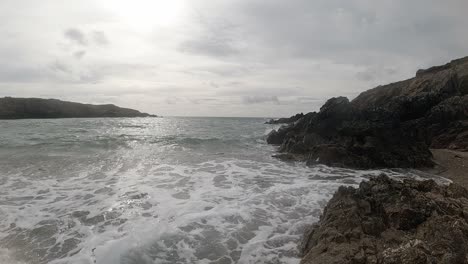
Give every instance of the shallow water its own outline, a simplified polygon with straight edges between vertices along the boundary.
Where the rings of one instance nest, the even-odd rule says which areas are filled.
[[[92,263],[105,264],[110,263],[299,263],[297,246],[307,226],[317,220],[326,202],[340,185],[355,185],[372,175],[377,175],[383,171],[360,171],[319,166],[308,168],[304,164],[282,162],[271,157],[275,149],[265,143],[264,137],[274,126],[264,124],[265,119],[233,118],[138,118],[134,119],[71,119],[0,121],[0,263]],[[417,177],[426,176],[415,172],[386,170],[393,177],[411,176]]]

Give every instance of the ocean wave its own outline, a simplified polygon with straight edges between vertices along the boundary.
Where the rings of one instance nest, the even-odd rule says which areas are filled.
[[[263,139],[265,126],[261,120],[241,119],[185,119],[111,120],[80,120],[73,122],[55,120],[52,124],[32,126],[26,122],[19,122],[16,127],[9,127],[1,138],[6,140],[0,148],[0,214],[0,248],[4,248],[6,253],[0,251],[0,262],[4,260],[40,264],[95,263],[99,264],[178,263],[299,263],[298,244],[307,225],[317,220],[325,203],[340,185],[355,186],[363,180],[382,171],[359,171],[319,166],[308,168],[302,163],[285,163],[271,157],[275,147],[266,145]],[[383,171],[393,177],[409,176],[426,177],[409,171]],[[149,123],[143,128],[122,129],[121,125],[144,121]],[[85,127],[87,133],[63,134],[79,126]],[[28,125],[28,134],[15,136],[15,131],[23,130]],[[45,134],[33,140],[33,135]]]

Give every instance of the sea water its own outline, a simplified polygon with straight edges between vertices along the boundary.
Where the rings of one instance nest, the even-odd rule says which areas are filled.
[[[0,263],[8,264],[21,263],[33,264],[52,263],[104,264],[191,263],[299,263],[299,244],[307,227],[318,220],[322,209],[340,185],[356,186],[361,181],[383,171],[362,171],[321,166],[307,167],[302,163],[288,163],[273,158],[275,147],[265,144],[265,135],[275,127],[264,123],[266,119],[244,118],[174,118],[61,119],[0,121]],[[415,172],[386,170],[393,177],[421,177]]]

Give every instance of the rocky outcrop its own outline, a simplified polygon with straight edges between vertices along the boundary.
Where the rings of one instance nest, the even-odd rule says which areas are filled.
[[[306,160],[310,164],[321,163],[327,165],[358,168],[404,167],[427,167],[432,165],[430,148],[445,148],[468,151],[468,57],[440,66],[425,70],[420,70],[415,78],[375,88],[362,93],[351,102],[346,97],[339,97],[328,100],[317,113],[309,113],[293,123],[283,127],[266,138],[269,143],[279,145],[280,152],[296,155],[298,159]]]
[[[296,122],[298,120],[304,116],[304,114],[302,113],[298,114],[297,114],[288,118],[271,119],[264,124],[287,124]]]
[[[419,181],[407,179],[402,182],[390,179],[383,175],[366,182],[362,182],[358,189],[350,187],[340,187],[328,204],[325,208],[319,222],[313,226],[305,236],[302,245],[303,258],[301,264],[344,264],[348,263],[359,264],[427,264],[431,263],[452,264],[468,264],[468,193],[466,189],[454,184],[447,186],[439,186],[433,181]]]
[[[83,104],[52,99],[26,98],[16,98],[6,97],[4,98],[0,98],[0,119],[15,119],[48,118],[87,118],[110,117],[154,117],[156,116],[144,113],[132,109],[121,108],[111,104],[105,105],[99,105]]]

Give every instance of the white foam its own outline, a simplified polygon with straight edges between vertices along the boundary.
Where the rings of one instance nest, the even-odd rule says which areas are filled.
[[[15,259],[12,255],[11,251],[7,249],[4,249],[0,248],[0,263],[5,264],[26,264],[25,262],[21,262]]]
[[[321,210],[336,189],[341,185],[357,186],[359,182],[383,171],[360,171],[317,166],[310,169],[301,163],[284,163],[269,156],[275,150],[261,141],[264,124],[237,133],[251,136],[253,143],[240,143],[231,150],[217,149],[217,145],[182,145],[173,141],[155,140],[147,135],[147,141],[134,143],[129,147],[94,150],[62,150],[58,152],[72,151],[70,155],[48,155],[52,150],[48,148],[31,156],[25,151],[9,157],[12,165],[0,169],[0,194],[2,198],[0,213],[4,216],[0,220],[0,246],[9,249],[0,251],[0,263],[49,263],[55,264],[76,263],[124,263],[128,264],[145,263],[249,263],[299,263],[297,246],[307,226],[318,220]],[[413,172],[385,170],[391,177],[426,177]],[[152,123],[150,133],[165,130]],[[116,128],[116,134],[125,134]],[[201,144],[219,144],[207,141]],[[158,119],[156,124],[167,121]],[[136,126],[127,129],[138,130]]]

